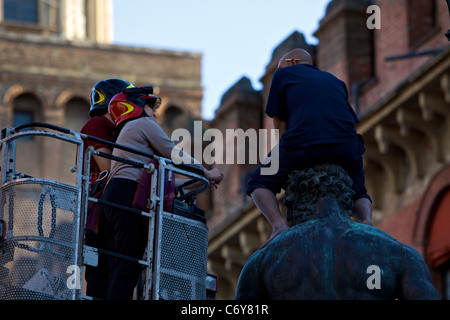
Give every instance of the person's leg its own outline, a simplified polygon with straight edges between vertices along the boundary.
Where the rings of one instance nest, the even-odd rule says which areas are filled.
[[[145,226],[140,216],[134,213],[125,212],[117,213],[113,219],[114,223],[114,240],[115,252],[136,259],[142,259],[144,253],[146,242],[146,237]],[[131,300],[142,268],[139,263],[116,258],[114,262],[114,268],[112,271],[112,276],[107,298],[110,300]]]
[[[107,239],[107,250],[111,251],[134,258],[141,259],[145,248],[145,230],[146,228],[139,215],[119,209],[108,207],[100,216],[100,227],[106,229]],[[132,299],[134,287],[136,286],[141,268],[137,262],[132,262],[122,259],[109,256],[110,273],[107,299],[116,300]],[[132,203],[137,186],[137,182],[126,179],[113,179],[105,192],[104,200],[116,203],[131,208]]]
[[[293,154],[289,154],[286,150],[278,145],[270,152],[267,158],[279,160],[277,173],[264,175],[261,169],[274,165],[264,161],[252,174],[248,182],[247,189],[247,193],[252,199],[256,206],[272,226],[272,233],[268,239],[260,248],[261,249],[268,245],[275,237],[285,230],[289,228],[284,219],[280,210],[278,200],[275,195],[280,192],[283,185],[287,180],[288,176],[296,167],[299,163]],[[273,152],[279,152],[278,157],[272,157]]]
[[[348,173],[353,181],[353,189],[355,192],[355,197],[354,206],[352,211],[352,215],[362,223],[370,225],[373,225],[372,220],[372,204],[370,196],[367,193],[365,186],[365,171],[363,167],[363,156],[365,149],[362,137],[358,134],[357,141],[353,155],[353,161],[349,161]]]
[[[105,299],[107,294],[108,286],[109,265],[107,257],[102,254],[98,254],[98,262],[96,267],[92,266],[86,265],[85,270],[85,278],[87,283],[86,288],[86,295],[94,298],[95,299]],[[91,246],[95,248],[99,248],[103,249],[106,247],[103,241],[102,234],[96,234],[91,230],[86,230],[86,245]]]
[[[308,150],[309,157],[317,163],[333,163],[339,165],[346,170],[353,183],[352,188],[355,192],[354,201],[354,206],[352,212],[352,216],[353,216],[362,223],[372,225],[372,205],[370,197],[367,193],[365,186],[365,181],[362,156],[365,151],[362,139],[358,134],[354,143],[330,144],[314,146]]]
[[[272,227],[272,233],[268,239],[263,243],[259,249],[261,249],[268,245],[275,237],[285,230],[289,228],[286,223],[283,217],[279,208],[278,200],[273,192],[267,189],[261,188],[256,188],[251,194],[252,199],[257,207],[270,223]]]
[[[364,151],[364,147],[359,136],[357,143],[329,144],[317,145],[293,151],[289,151],[282,147],[277,146],[273,151],[279,152],[279,168],[275,175],[261,175],[261,168],[267,167],[271,164],[261,164],[250,177],[247,188],[247,193],[252,199],[257,207],[270,223],[273,229],[271,236],[261,247],[262,248],[272,241],[277,235],[288,228],[279,208],[276,194],[280,192],[290,173],[295,170],[299,170],[319,164],[328,163],[333,163],[342,166],[353,180],[353,188],[355,192],[355,205],[353,210],[355,217],[364,223],[371,224],[371,202],[364,186],[364,174],[362,158]],[[267,156],[271,158],[271,153]]]

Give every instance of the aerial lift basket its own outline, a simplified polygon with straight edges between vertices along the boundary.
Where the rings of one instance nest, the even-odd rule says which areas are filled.
[[[87,246],[84,240],[88,202],[96,202],[102,205],[101,200],[89,196],[89,160],[92,155],[112,157],[89,148],[83,153],[83,139],[95,138],[48,124],[33,123],[15,128],[3,128],[0,142],[1,165],[0,204],[0,299],[14,300],[19,299],[61,299],[66,300],[95,299],[84,294],[85,284],[83,275],[84,265],[97,265],[99,253],[112,254],[99,248]],[[143,273],[136,290],[136,299],[168,300],[206,299],[206,271],[208,231],[203,211],[195,205],[195,196],[207,188],[208,182],[198,171],[190,170],[189,166],[174,166],[170,160],[149,155],[158,164],[157,168],[141,163],[132,163],[151,172],[151,186],[147,210],[137,212],[149,221],[148,243],[144,257],[134,261],[142,265]],[[75,150],[75,164],[71,169],[74,176],[74,184],[44,178],[39,178],[17,170],[16,165],[18,157],[29,157],[31,162],[34,156],[20,153],[16,145],[17,141],[36,136],[58,140],[71,145]],[[178,187],[171,212],[164,211],[164,179],[175,174],[189,177],[194,181],[200,181],[203,187],[199,191],[184,193],[184,186]],[[54,131],[34,129],[37,125]],[[136,214],[136,209],[130,208],[131,214]],[[128,161],[115,157],[115,161]],[[125,146],[112,145],[127,150]]]

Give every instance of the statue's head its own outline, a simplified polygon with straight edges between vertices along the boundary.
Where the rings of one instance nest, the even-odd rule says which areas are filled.
[[[332,164],[322,164],[314,167],[298,171],[293,171],[289,176],[285,190],[284,202],[287,207],[287,220],[293,225],[307,221],[312,219],[314,215],[316,204],[323,198],[330,195],[334,196],[342,210],[350,212],[353,206],[354,191],[352,189],[353,182],[344,169],[340,166]]]

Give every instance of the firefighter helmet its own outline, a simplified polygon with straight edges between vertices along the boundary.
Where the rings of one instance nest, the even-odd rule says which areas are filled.
[[[151,94],[141,94],[119,93],[114,96],[111,100],[109,104],[109,112],[116,126],[117,126],[124,122],[124,121],[134,119],[140,117],[144,113],[144,109],[145,105],[149,105],[153,109],[154,113],[160,105],[161,99],[155,95]]]
[[[89,114],[92,117],[97,115],[101,115],[107,112],[109,103],[112,97],[117,94],[121,92],[125,88],[135,87],[127,81],[120,79],[111,78],[104,80],[98,82],[93,86],[91,94],[90,103],[91,104]]]

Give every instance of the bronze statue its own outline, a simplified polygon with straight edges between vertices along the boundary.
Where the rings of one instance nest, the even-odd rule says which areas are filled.
[[[352,181],[340,166],[325,164],[315,167],[293,172],[289,178],[285,193],[285,203],[288,209],[287,217],[292,226],[281,234],[266,247],[255,252],[249,259],[242,271],[238,282],[235,299],[240,300],[272,299],[301,300],[308,299],[331,300],[342,299],[346,300],[361,299],[441,299],[432,283],[430,273],[422,257],[415,249],[396,240],[388,234],[375,227],[353,221],[350,216],[353,205],[353,191],[351,187]]]

